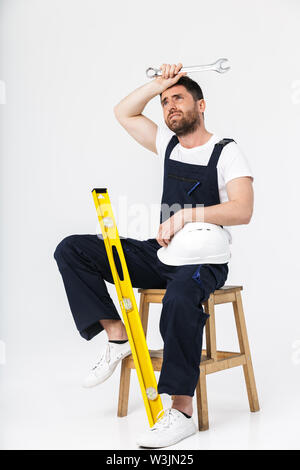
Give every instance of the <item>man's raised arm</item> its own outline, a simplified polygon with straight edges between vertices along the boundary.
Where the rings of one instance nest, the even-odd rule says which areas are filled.
[[[164,64],[161,68],[162,72],[163,72],[161,77],[157,77],[153,80],[135,90],[119,102],[114,108],[114,113],[118,121],[131,136],[144,147],[157,154],[156,143],[157,125],[151,120],[143,115],[142,113],[147,103],[153,98],[161,93],[166,89],[177,82],[181,76],[186,75],[183,73],[178,73],[182,66],[181,64],[171,66]],[[173,66],[172,73],[169,72]]]

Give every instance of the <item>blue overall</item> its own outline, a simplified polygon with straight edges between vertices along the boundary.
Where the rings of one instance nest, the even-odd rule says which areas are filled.
[[[161,247],[155,238],[140,241],[132,238],[120,238],[132,284],[136,288],[154,288],[167,289],[163,299],[159,326],[164,345],[163,362],[158,384],[158,393],[166,393],[170,395],[186,395],[193,396],[199,377],[199,366],[201,358],[203,330],[208,316],[203,310],[202,304],[214,290],[220,288],[225,284],[228,273],[228,263],[174,266],[165,265],[157,258],[157,250]],[[70,308],[77,328],[82,337],[88,341],[104,329],[98,320],[105,319],[121,319],[104,282],[114,283],[103,239],[95,235],[86,235],[72,235],[63,239],[56,248],[54,255],[63,280]],[[224,139],[215,146],[207,166],[189,164],[169,159],[172,149],[179,143],[175,134],[166,148],[164,167],[164,181],[162,199],[162,206],[176,203],[183,207],[188,204],[194,207],[198,204],[215,205],[220,203],[218,186],[217,165],[222,149],[232,139]],[[161,209],[161,223],[165,220]]]

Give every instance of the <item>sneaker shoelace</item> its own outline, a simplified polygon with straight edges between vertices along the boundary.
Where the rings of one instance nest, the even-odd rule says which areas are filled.
[[[171,425],[177,418],[172,412],[172,408],[167,408],[169,409],[164,409],[160,411],[157,415],[157,420],[153,427],[150,429],[153,430],[166,429],[170,427],[170,423]],[[163,412],[165,414],[159,418],[158,418]]]
[[[100,357],[100,359],[92,369],[93,370],[97,369],[97,368],[105,362],[109,363],[110,361],[110,343],[107,343],[107,345],[106,349],[102,354]]]
[[[107,362],[109,365],[111,358],[111,345],[108,341],[106,350],[104,351],[100,357],[100,359],[92,369],[93,370],[97,369],[97,368],[105,362]],[[121,358],[124,354],[124,352],[120,352],[116,357],[116,359],[117,359]]]

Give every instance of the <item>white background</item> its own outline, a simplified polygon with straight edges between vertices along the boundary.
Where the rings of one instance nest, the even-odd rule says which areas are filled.
[[[194,436],[173,447],[178,449],[299,448],[300,388],[299,250],[299,137],[300,97],[299,29],[300,7],[296,0],[159,1],[33,0],[9,0],[0,2],[0,79],[6,83],[6,104],[0,105],[1,121],[1,350],[5,349],[5,364],[0,365],[1,391],[1,448],[38,449],[55,448],[134,449],[136,436],[148,426],[136,376],[133,371],[128,418],[116,418],[120,367],[108,381],[92,390],[81,389],[81,380],[97,358],[106,338],[104,332],[88,343],[80,337],[74,325],[60,275],[53,256],[56,245],[68,234],[96,233],[96,214],[91,194],[92,187],[107,187],[114,205],[126,197],[128,209],[133,204],[158,204],[161,196],[162,168],[157,156],[140,146],[120,127],[113,114],[113,106],[131,91],[147,82],[146,67],[181,61],[185,65],[210,63],[223,56],[230,59],[231,71],[224,75],[211,72],[193,75],[203,89],[207,104],[206,129],[235,139],[245,152],[254,174],[255,210],[250,225],[233,228],[233,255],[227,284],[244,285],[243,300],[261,408],[260,413],[250,414],[241,368],[208,376],[210,430]],[[232,350],[238,346],[230,305],[217,306],[217,338],[219,348]],[[137,227],[132,217],[125,219],[116,211],[119,234],[143,239],[157,234],[159,218],[149,227]],[[158,326],[160,306],[152,306],[150,316],[149,347],[162,347]],[[145,114],[158,123],[163,121],[157,97],[145,108]],[[109,291],[118,307],[115,287],[109,284]],[[169,404],[169,396],[163,395],[164,404]]]

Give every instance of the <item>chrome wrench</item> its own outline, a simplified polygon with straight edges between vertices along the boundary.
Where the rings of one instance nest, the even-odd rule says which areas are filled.
[[[224,63],[228,61],[228,59],[226,58],[220,58],[222,59],[218,59],[215,63],[206,65],[202,65],[190,66],[182,67],[180,71],[178,73],[184,72],[189,73],[197,72],[210,71],[210,70],[215,71],[219,73],[223,73],[227,72],[230,68],[230,66],[224,67],[223,66]],[[146,71],[146,74],[148,78],[154,78],[162,75],[162,71],[159,69],[153,67],[149,67]]]

